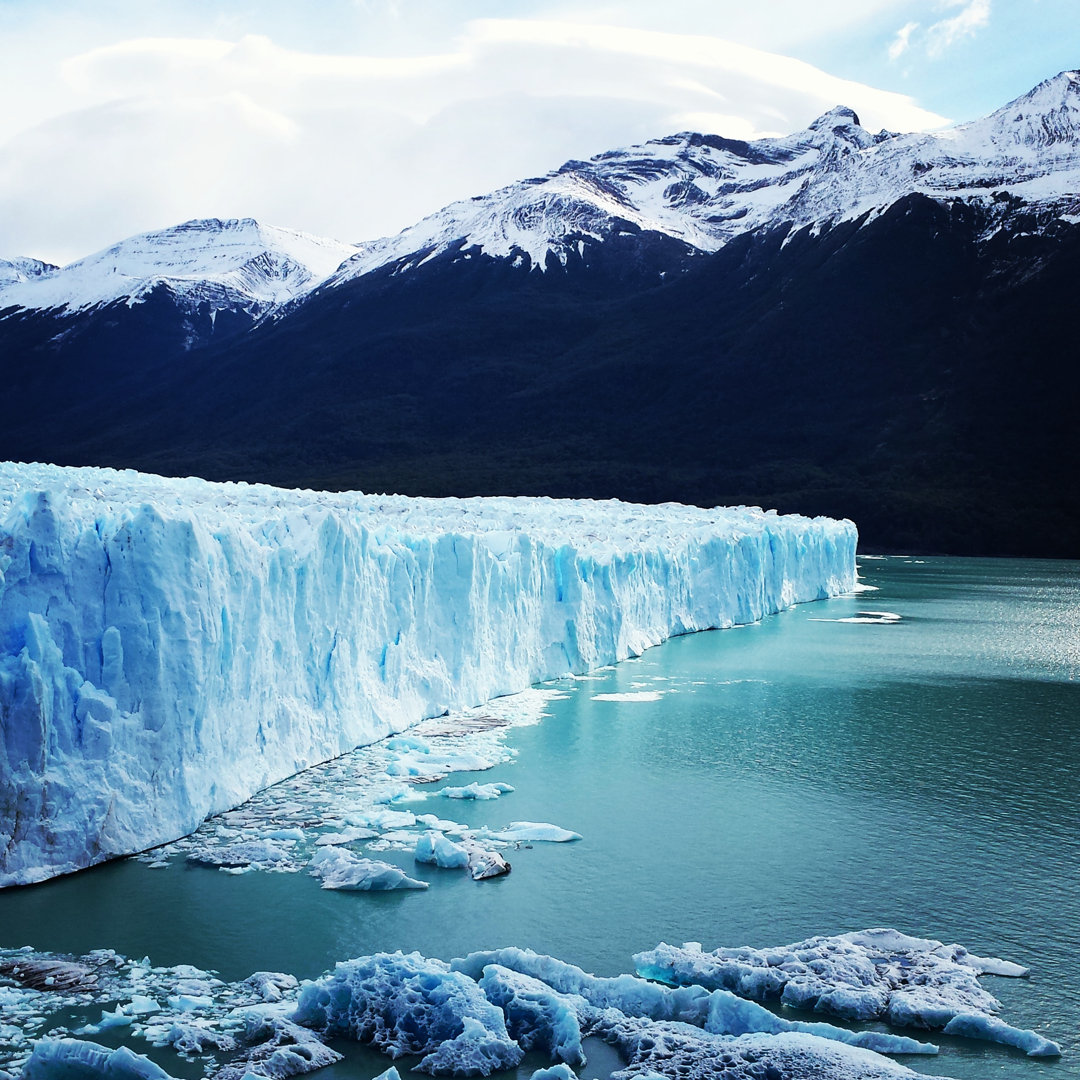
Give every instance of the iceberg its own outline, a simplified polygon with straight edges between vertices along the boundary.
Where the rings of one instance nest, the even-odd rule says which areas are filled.
[[[206,817],[237,807],[258,791],[314,765],[453,709],[469,707],[559,676],[585,672],[635,655],[675,634],[752,622],[792,605],[849,591],[855,584],[856,529],[851,522],[778,515],[755,508],[718,509],[527,498],[441,500],[296,491],[96,469],[4,463],[0,473],[0,886],[31,883],[190,835]]]
[[[466,868],[469,864],[469,848],[455,842],[440,832],[429,830],[417,840],[414,855],[416,862],[436,865],[442,868]]]
[[[908,935],[894,929],[877,928],[831,937],[818,936],[790,945],[770,949],[722,948],[706,953],[697,942],[675,947],[665,943],[633,957],[639,975],[677,987],[704,987],[756,1002],[774,1002],[804,1010],[813,1010],[853,1021],[883,1021],[895,1027],[942,1029],[946,1033],[996,1041],[1025,1050],[1031,1056],[1058,1056],[1061,1047],[1035,1032],[1014,1028],[995,1017],[1002,1005],[977,980],[984,973],[1025,978],[1029,970],[999,958],[977,957],[962,946]]]
[[[486,998],[476,982],[438,960],[401,952],[379,954],[338,963],[332,974],[303,985],[292,1020],[324,1034],[341,1036],[372,1044],[395,1059],[410,1054],[425,1054],[416,1069],[436,1075],[483,1076],[516,1066],[524,1056],[520,1046],[509,1037],[502,1012]]]
[[[563,828],[549,823],[541,822],[516,821],[499,830],[483,830],[477,835],[496,840],[513,843],[551,842],[560,843],[582,840],[581,834]]]
[[[361,891],[385,891],[399,889],[428,889],[428,883],[409,877],[396,865],[358,856],[346,849],[328,846],[318,848],[310,861],[311,874],[322,879],[322,889]]]
[[[40,1080],[166,1080],[144,1057],[71,1038],[73,1025],[110,1006],[130,1021],[123,1033],[186,1057],[213,1054],[215,1077],[242,1080],[247,1073],[284,1079],[341,1060],[326,1038],[345,1038],[368,1044],[397,1060],[418,1055],[421,1071],[436,1075],[483,1076],[523,1065],[526,1053],[557,1068],[552,1080],[566,1080],[568,1069],[585,1070],[587,1039],[599,1037],[620,1051],[625,1065],[613,1079],[715,1080],[814,1077],[818,1080],[881,1080],[922,1075],[881,1055],[934,1052],[936,1048],[880,1030],[854,1032],[822,1023],[796,1023],[727,991],[696,986],[665,987],[628,974],[601,978],[553,957],[514,947],[475,953],[449,963],[414,953],[383,953],[344,961],[315,980],[301,983],[287,973],[262,971],[233,983],[191,966],[157,967],[104,950],[81,956],[62,956],[25,949],[0,951],[0,963],[21,974],[21,985],[0,988],[0,1069]],[[964,1014],[951,1023],[948,1032],[1029,1049],[995,1018]],[[31,988],[41,971],[62,965],[72,971],[93,969],[98,977],[44,990]],[[167,1072],[188,1075],[190,1066],[178,1064]],[[185,999],[201,994],[197,1008]]]
[[[114,1050],[89,1041],[65,1038],[52,1040],[44,1039],[37,1043],[30,1058],[21,1073],[23,1080],[171,1080],[170,1075],[146,1057],[123,1047]]]
[[[443,788],[440,792],[442,796],[452,799],[485,801],[499,798],[504,794],[512,792],[514,788],[510,785],[503,782],[495,782],[484,784],[475,781],[469,785]]]
[[[594,976],[573,965],[527,949],[512,947],[497,950],[476,952],[452,962],[452,967],[484,982],[492,964],[540,981],[563,995],[577,997],[593,1010],[613,1010],[625,1016],[663,1023],[675,1023],[700,1028],[711,1034],[729,1037],[750,1034],[809,1034],[822,1041],[832,1041],[887,1054],[937,1054],[937,1047],[901,1036],[875,1031],[855,1032],[825,1023],[807,1023],[783,1019],[762,1006],[724,990],[709,990],[699,985],[665,986],[626,974],[608,978]]]

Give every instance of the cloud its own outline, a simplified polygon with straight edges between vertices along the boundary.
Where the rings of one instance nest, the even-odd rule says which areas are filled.
[[[125,236],[200,216],[246,216],[355,242],[388,234],[451,202],[551,169],[566,161],[693,127],[740,138],[797,130],[837,103],[854,107],[868,127],[912,130],[936,126],[944,121],[905,97],[839,78],[800,61],[703,34],[678,34],[556,20],[490,19],[473,21],[451,44],[416,55],[378,56],[294,50],[258,34],[226,39],[142,38],[93,49],[66,59],[49,89],[51,117],[11,132],[0,144],[0,257],[26,253],[59,262],[79,257]]]
[[[927,32],[927,53],[932,57],[940,56],[958,42],[971,36],[989,23],[991,8],[991,0],[945,0],[948,7],[962,6],[962,10],[956,15],[940,21],[930,26]]]
[[[917,22],[909,22],[898,30],[895,37],[887,49],[890,60],[895,61],[909,49],[912,34],[921,25]]]

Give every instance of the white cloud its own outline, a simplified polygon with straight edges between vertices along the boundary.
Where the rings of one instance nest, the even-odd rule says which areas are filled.
[[[956,15],[933,24],[927,31],[927,51],[930,56],[936,57],[941,55],[959,41],[972,36],[989,23],[991,8],[991,0],[945,0],[945,6],[950,7],[962,6],[962,10]]]
[[[555,20],[495,19],[470,22],[453,45],[418,55],[376,56],[304,52],[255,34],[229,40],[152,38],[118,42],[67,58],[48,88],[49,118],[0,130],[0,256],[29,254],[58,261],[79,257],[127,235],[201,216],[247,216],[353,241],[391,233],[445,204],[613,147],[696,127],[739,138],[796,130],[838,103],[854,107],[868,127],[908,130],[938,125],[943,119],[918,107],[907,97],[837,78],[806,63],[702,34],[677,34]]]
[[[895,61],[906,52],[910,46],[911,37],[920,24],[916,22],[909,22],[898,30],[888,49],[889,59]]]

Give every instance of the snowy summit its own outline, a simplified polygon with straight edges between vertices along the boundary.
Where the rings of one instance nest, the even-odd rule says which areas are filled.
[[[120,300],[135,304],[163,285],[188,304],[263,312],[328,285],[338,285],[385,267],[402,274],[441,256],[457,261],[484,254],[529,271],[588,257],[589,250],[612,240],[652,240],[673,245],[682,258],[715,251],[738,235],[782,224],[822,227],[884,210],[909,194],[975,203],[1007,214],[1011,198],[1054,217],[1080,221],[1080,73],[1067,70],[985,118],[927,134],[869,133],[851,108],[837,106],[804,129],[785,137],[744,141],[688,131],[564,164],[554,172],[450,205],[394,236],[353,245],[245,220],[196,221],[133,238],[59,270],[26,259],[0,263],[0,310],[64,308],[72,311]]]

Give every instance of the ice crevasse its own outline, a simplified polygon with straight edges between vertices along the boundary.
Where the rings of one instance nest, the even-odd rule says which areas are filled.
[[[279,779],[449,709],[473,705],[544,680],[624,659],[679,633],[751,622],[794,604],[845,592],[855,585],[856,528],[848,521],[778,515],[755,508],[712,509],[534,498],[430,499],[298,491],[106,470],[0,463],[0,886],[34,882],[177,838]]]

